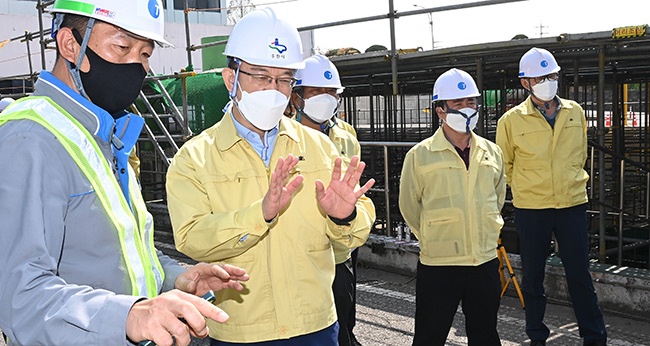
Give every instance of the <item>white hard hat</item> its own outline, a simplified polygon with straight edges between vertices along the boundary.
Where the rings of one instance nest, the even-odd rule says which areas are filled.
[[[302,52],[302,43],[297,29],[284,20],[277,17],[272,9],[265,8],[250,12],[239,21],[232,30],[223,54],[227,56],[237,58],[250,64],[273,67],[293,69],[300,69],[304,67]]]
[[[519,78],[530,78],[543,76],[560,71],[560,67],[557,63],[553,55],[547,50],[541,48],[533,47],[522,56],[519,63]]]
[[[72,14],[92,18],[117,26],[134,34],[154,41],[164,46],[174,46],[164,38],[164,12],[161,0],[56,0],[51,10],[52,13],[57,13]]]
[[[9,97],[5,97],[0,100],[0,112],[4,110],[7,106],[13,102],[15,100]]]
[[[439,76],[436,81],[433,88],[433,94],[432,101],[451,100],[472,97],[477,97],[481,95],[473,78],[465,71],[454,68],[452,68]]]
[[[339,93],[343,91],[344,88],[341,83],[338,71],[334,64],[325,56],[318,54],[304,60],[305,66],[304,68],[297,71],[296,76],[297,81],[296,86],[320,87],[329,88],[336,88]]]

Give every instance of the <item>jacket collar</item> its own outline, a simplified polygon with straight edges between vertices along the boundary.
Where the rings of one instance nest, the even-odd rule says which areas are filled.
[[[534,104],[530,95],[529,95],[525,101],[522,105],[524,115],[541,115]],[[563,99],[556,95],[556,99],[559,103],[560,107],[559,109],[569,109],[573,108],[573,107],[572,103],[568,102],[568,100]]]
[[[346,130],[342,128],[337,124],[336,124],[332,127],[331,127],[329,131],[330,131],[329,136],[332,140],[337,139],[346,139],[346,135],[350,133]]]
[[[46,71],[42,71],[35,85],[35,90],[34,95],[39,96],[47,96],[73,116],[77,120],[92,134],[107,143],[113,142],[116,151],[130,153],[134,146],[144,125],[144,118],[125,111],[115,120],[113,116],[103,109],[88,100],[57,78],[50,72]],[[118,137],[118,144],[113,140]]]
[[[231,107],[225,113],[221,121],[214,126],[220,132],[216,137],[216,142],[217,148],[221,151],[226,151],[240,141],[244,139],[238,135],[234,122],[233,116],[231,112]],[[300,142],[299,136],[297,130],[297,126],[293,126],[291,122],[295,122],[298,126],[302,126],[293,120],[284,116],[280,119],[278,137],[285,136],[296,142]]]
[[[42,71],[35,85],[34,96],[46,96],[50,98],[78,120],[88,131],[105,141],[108,142],[113,131],[115,120],[109,113],[94,104],[57,78],[50,71]]]
[[[447,139],[445,135],[441,126],[433,135],[429,145],[429,150],[434,152],[437,151],[449,150],[455,153],[456,151],[453,144]],[[479,140],[479,138],[472,130],[470,141],[470,151],[474,151],[475,148],[478,148],[484,151],[488,150],[487,145],[484,141]]]

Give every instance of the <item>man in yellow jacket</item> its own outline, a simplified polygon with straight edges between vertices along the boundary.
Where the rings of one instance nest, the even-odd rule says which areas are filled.
[[[543,322],[546,300],[543,285],[546,259],[553,232],[558,242],[560,254],[565,270],[568,288],[584,345],[594,346],[605,345],[607,334],[588,267],[588,232],[586,212],[587,195],[586,184],[589,177],[583,168],[587,157],[587,126],[583,109],[574,101],[561,99],[557,94],[560,67],[551,53],[544,49],[532,48],[521,57],[519,77],[522,85],[531,94],[524,102],[505,113],[498,121],[496,141],[503,151],[508,184],[511,188],[515,210],[515,225],[519,234],[523,275],[522,290],[526,306],[526,332],[531,340],[531,345],[544,345],[550,331]]]
[[[331,141],[323,134],[306,128],[283,115],[295,82],[294,72],[304,66],[300,38],[297,30],[268,9],[250,12],[234,26],[224,53],[229,59],[229,67],[222,72],[231,100],[221,121],[186,143],[176,155],[167,175],[168,203],[177,249],[197,260],[235,264],[247,269],[250,278],[244,291],[233,294],[216,293],[218,307],[229,307],[230,321],[211,329],[211,345],[259,344],[270,345],[336,345],[338,332],[332,289],[335,267],[332,242],[350,248],[358,247],[366,241],[374,219],[374,211],[360,198],[375,183],[372,179],[359,189],[358,182],[366,165],[354,156],[346,166]]]
[[[493,143],[473,133],[478,120],[478,98],[480,94],[472,77],[465,71],[452,69],[439,76],[433,88],[433,107],[443,124],[432,136],[413,147],[406,155],[401,175],[399,201],[400,210],[406,222],[418,239],[420,246],[420,257],[417,269],[415,331],[413,345],[444,346],[459,303],[462,302],[469,345],[501,345],[497,330],[497,316],[500,300],[500,283],[496,250],[500,231],[503,224],[500,212],[505,200],[505,178],[501,150]]]

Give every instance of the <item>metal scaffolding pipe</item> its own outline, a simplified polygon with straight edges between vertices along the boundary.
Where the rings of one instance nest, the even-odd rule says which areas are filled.
[[[223,45],[227,44],[228,40],[220,40],[222,41],[217,41],[204,44],[194,45],[189,46],[188,50],[188,54],[190,54],[190,51],[195,51],[201,49],[219,45]]]
[[[480,89],[481,93],[480,100],[479,104],[484,105],[486,104],[483,92],[485,89],[483,88],[484,66],[482,58],[478,58],[475,60],[476,68],[476,82]],[[486,120],[487,122],[487,110],[484,106],[480,110],[481,113],[480,116],[481,121],[479,121],[478,126],[478,132],[482,137],[487,137]]]
[[[618,234],[618,252],[617,265],[620,266],[622,265],[622,258],[623,236],[624,210],[624,178],[625,164],[624,160],[620,160],[620,168],[619,189],[620,193],[619,200],[619,214],[618,219],[619,217]]]
[[[595,161],[595,148],[592,146],[590,150],[590,171],[589,175],[590,177],[589,181],[590,187],[589,199],[593,199],[594,193],[594,177],[595,169],[594,171]]]
[[[391,221],[390,210],[390,190],[388,166],[388,147],[384,145],[383,149],[384,155],[384,170],[385,180],[384,178],[385,187],[384,191],[385,195],[386,211],[386,236],[390,236],[390,232],[392,227]]]
[[[393,0],[389,0],[389,16],[390,30],[391,52],[391,58],[392,92],[393,96],[398,94],[398,88],[397,84],[398,80],[397,75],[397,60],[398,56],[396,53],[395,23],[395,18],[396,18],[394,10]]]
[[[606,255],[605,229],[606,215],[605,205],[606,201],[605,180],[603,174],[605,171],[605,161],[604,152],[601,152],[598,156],[599,186],[599,257],[599,262],[604,264]],[[604,48],[601,44],[598,51],[599,61],[598,69],[599,71],[598,80],[597,103],[597,131],[598,143],[602,149],[605,145],[604,118],[604,110],[605,64],[605,59]]]
[[[190,29],[189,24],[189,11],[190,11],[188,3],[189,0],[185,0],[184,18],[185,32],[186,37],[187,55],[188,67],[193,69],[192,54],[192,50],[189,49],[191,46]]]
[[[46,44],[44,36],[43,23],[42,17],[44,5],[42,0],[38,0],[37,6],[39,21],[39,34],[40,38],[39,42],[41,50],[41,59],[42,69],[45,70],[46,68],[45,52],[45,48]],[[54,2],[52,1],[48,1],[45,6],[48,6]],[[30,72],[31,70],[31,59],[30,61]]]

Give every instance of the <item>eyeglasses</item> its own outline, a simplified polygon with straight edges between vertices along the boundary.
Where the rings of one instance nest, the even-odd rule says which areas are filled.
[[[558,80],[559,76],[559,74],[557,73],[552,73],[544,76],[534,77],[533,79],[537,85],[538,84],[544,82],[545,80],[554,81]]]
[[[265,87],[271,84],[275,81],[278,87],[284,89],[290,89],[294,87],[298,80],[294,78],[284,77],[274,77],[264,74],[259,74],[247,72],[240,69],[239,72],[245,75],[250,76],[252,80],[254,85],[261,87]]]

